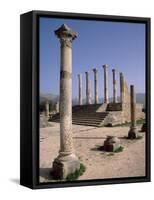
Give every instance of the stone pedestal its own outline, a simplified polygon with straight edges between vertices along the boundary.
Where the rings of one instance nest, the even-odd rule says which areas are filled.
[[[113,77],[113,103],[117,103],[117,91],[116,78],[116,70],[114,69],[112,69]]]
[[[97,104],[98,104],[98,71],[95,67],[93,70],[94,74],[94,103]]]
[[[85,72],[86,76],[86,102],[87,106],[89,104],[91,104],[91,97],[90,84],[89,72]]]
[[[117,137],[113,136],[108,136],[106,140],[104,142],[104,146],[103,147],[104,151],[110,152],[114,152],[116,150],[120,147],[120,141]]]
[[[128,139],[136,139],[138,137],[138,133],[136,127],[136,100],[134,88],[134,85],[131,85],[130,88],[130,104],[131,120],[131,124],[130,129],[128,133]]]
[[[78,74],[79,88],[79,105],[82,105],[82,74]]]
[[[64,23],[59,29],[55,31],[56,36],[59,38],[61,46],[61,60],[60,81],[60,149],[58,157],[55,159],[53,163],[52,174],[55,178],[61,179],[65,179],[69,174],[74,172],[79,169],[80,165],[80,163],[77,157],[74,153],[73,145],[72,130],[72,42],[77,36],[75,32],[70,28],[66,25]]]
[[[103,65],[104,73],[104,103],[109,103],[109,99],[108,90],[108,65],[104,64],[106,65]]]

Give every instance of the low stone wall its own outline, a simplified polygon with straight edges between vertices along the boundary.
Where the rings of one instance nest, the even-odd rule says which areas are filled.
[[[113,126],[117,124],[121,124],[124,123],[123,112],[121,111],[111,111],[113,112],[109,112],[109,113],[102,123],[101,122],[101,126]]]
[[[109,104],[104,103],[101,105],[100,106],[96,111],[97,112],[106,112],[107,108],[107,105]]]
[[[126,104],[124,105],[123,106],[123,111],[109,111],[107,116],[102,123],[101,126],[113,126],[117,124],[122,124],[128,122],[130,122],[130,104]],[[136,120],[145,118],[145,113],[141,110],[143,109],[143,105],[141,104],[136,104]]]

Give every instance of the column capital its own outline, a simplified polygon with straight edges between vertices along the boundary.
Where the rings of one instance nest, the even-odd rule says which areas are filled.
[[[106,68],[110,67],[108,66],[110,65],[105,64],[101,67]]]
[[[89,74],[89,71],[86,71],[85,74]]]
[[[99,69],[95,68],[93,70],[94,73],[98,72],[98,70]]]
[[[77,37],[77,33],[75,32],[69,27],[65,24],[64,23],[61,27],[56,30],[55,29],[55,34],[60,40],[62,48],[63,47],[65,46],[72,47],[72,41]]]
[[[112,72],[116,72],[116,69],[112,69]]]
[[[120,76],[123,77],[123,73],[121,72],[120,71]]]
[[[82,75],[83,74],[78,74],[78,77],[81,77]]]

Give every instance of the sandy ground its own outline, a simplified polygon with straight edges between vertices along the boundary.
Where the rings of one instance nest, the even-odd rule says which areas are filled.
[[[84,174],[78,178],[80,179],[78,180],[96,179],[113,178],[124,177],[128,177],[145,176],[145,133],[139,133],[144,137],[137,140],[128,140],[124,138],[128,133],[129,127],[117,127],[111,128],[103,127],[99,128],[87,126],[73,125],[73,138],[75,151],[81,162],[86,166],[86,170]],[[59,123],[55,123],[51,122],[52,126],[45,128],[41,128],[40,133],[40,182],[47,182],[51,181],[49,174],[51,170],[53,160],[57,157],[59,149]],[[98,147],[102,145],[105,139],[108,135],[116,136],[120,138],[121,144],[125,149],[121,152],[113,154],[97,150]],[[140,127],[137,128],[140,130]]]

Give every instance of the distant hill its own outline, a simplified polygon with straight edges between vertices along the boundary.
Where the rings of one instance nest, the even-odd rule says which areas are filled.
[[[143,93],[137,93],[136,96],[136,102],[139,103],[143,103],[141,104],[145,105],[145,94]]]
[[[46,94],[41,93],[40,96],[40,103],[44,102],[48,100],[48,101],[57,102],[59,100],[59,96],[51,93],[44,93]]]

